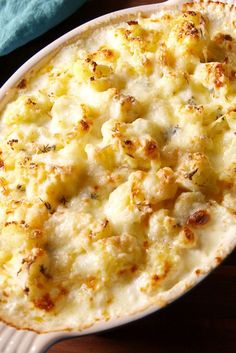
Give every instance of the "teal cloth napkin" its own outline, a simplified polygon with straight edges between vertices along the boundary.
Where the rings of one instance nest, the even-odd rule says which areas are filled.
[[[0,0],[0,56],[5,55],[40,35],[59,23],[69,16],[81,6],[86,0]]]

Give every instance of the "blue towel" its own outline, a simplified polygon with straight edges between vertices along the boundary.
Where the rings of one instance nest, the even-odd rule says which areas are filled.
[[[5,55],[40,35],[59,23],[69,16],[81,6],[86,0],[0,0],[0,56]]]

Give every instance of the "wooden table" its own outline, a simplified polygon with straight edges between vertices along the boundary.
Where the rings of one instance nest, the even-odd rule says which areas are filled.
[[[236,252],[234,252],[214,273],[188,295],[164,310],[152,316],[139,321],[133,324],[107,333],[70,340],[58,343],[47,352],[50,353],[147,353],[236,353]],[[44,46],[69,30],[90,19],[109,12],[127,7],[157,2],[153,0],[95,0],[87,3],[76,13],[68,19],[44,35],[7,56],[0,58],[0,84],[4,83],[9,76],[27,59]]]

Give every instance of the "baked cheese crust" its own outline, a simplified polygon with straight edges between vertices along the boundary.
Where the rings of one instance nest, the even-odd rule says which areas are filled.
[[[170,290],[182,283],[182,292],[187,288],[188,276],[204,273],[204,265],[221,261],[219,250],[229,238],[235,239],[236,215],[236,22],[235,9],[229,5],[197,3],[147,16],[139,15],[123,22],[107,25],[65,47],[33,76],[24,78],[18,85],[18,92],[1,113],[0,122],[0,317],[16,327],[45,331],[68,329],[77,330],[101,320],[106,320],[140,311],[152,304],[163,306]]]

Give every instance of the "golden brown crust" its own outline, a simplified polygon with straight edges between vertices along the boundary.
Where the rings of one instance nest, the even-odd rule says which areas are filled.
[[[201,210],[196,212],[188,218],[187,223],[190,226],[201,226],[206,224],[210,221],[210,217],[206,210]],[[44,309],[49,312],[54,306],[49,296],[45,295],[41,301],[35,302],[35,305]],[[206,3],[204,0],[199,3],[205,8],[207,8],[208,4],[214,4],[223,8],[235,9],[234,5],[227,4],[220,2],[216,2],[210,1]],[[151,141],[145,147],[146,154],[151,156],[156,155],[156,144]],[[217,79],[216,83],[215,83],[217,87],[222,87],[221,77],[223,70],[222,65],[217,68]],[[177,297],[183,293],[197,282],[197,278],[196,278],[194,283],[190,284],[186,283],[182,283],[183,285],[179,293],[175,296]],[[201,276],[201,277],[205,274],[210,271],[212,267],[210,265],[204,272],[204,268],[200,268],[196,270],[197,277]],[[189,227],[185,227],[184,232],[188,240],[192,240],[193,236],[193,233]],[[198,36],[198,35],[193,28],[184,28],[185,32],[189,35],[194,36]],[[85,120],[81,120],[80,124],[83,130],[89,130],[89,124]],[[10,322],[4,319],[0,319],[4,322],[16,328],[23,329],[20,325],[16,326],[14,322]],[[26,80],[22,79],[18,85],[18,89],[22,89],[26,87]],[[215,258],[216,264],[211,265],[214,266],[222,261],[222,256],[216,256]],[[188,3],[184,5],[183,4],[183,8],[191,8],[194,6],[192,3]],[[88,328],[93,325],[87,325],[85,326],[81,326],[78,330],[83,330]],[[132,146],[132,141],[128,140],[125,140],[125,145]],[[136,24],[136,21],[131,20],[127,23],[131,26]],[[28,105],[35,105],[35,102],[29,98]],[[31,328],[24,327],[25,330],[30,330],[39,333],[41,333]],[[90,278],[89,285],[94,286],[94,280]],[[189,179],[191,180],[196,171],[190,173]],[[130,271],[134,273],[137,269],[131,266]],[[168,304],[168,299],[162,299],[162,303]],[[155,282],[159,280],[158,276],[154,276],[153,281]],[[0,159],[0,168],[4,168],[4,161],[1,165],[1,160]],[[146,310],[149,306],[146,307],[141,309],[140,308],[140,312]],[[229,37],[223,39],[231,41]],[[226,251],[223,256],[227,256],[227,249]],[[63,331],[72,331],[67,329],[63,329]],[[44,205],[48,209],[50,209],[48,205]],[[94,67],[93,71],[96,71],[96,67]],[[5,184],[3,180],[2,185]],[[44,332],[43,330],[40,332]]]

